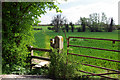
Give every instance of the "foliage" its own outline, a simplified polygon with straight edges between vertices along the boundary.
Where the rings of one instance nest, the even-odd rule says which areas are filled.
[[[118,30],[120,30],[120,25],[116,25],[114,28]]]
[[[80,16],[80,21],[79,22],[81,23],[82,27],[82,32],[85,32],[86,28],[87,23],[86,25],[87,21],[87,20],[84,16],[83,18],[81,17]],[[80,32],[79,30],[78,32]]]
[[[66,24],[65,25],[66,32],[69,32],[69,26],[70,25]]]
[[[100,32],[104,31],[109,32],[111,31],[112,33],[113,27],[112,29],[114,22],[112,18],[111,17],[112,22],[112,24],[110,27],[109,23],[111,23],[111,21],[106,17],[105,13],[102,13],[101,17],[99,13],[93,13],[89,15],[89,18],[82,17],[84,18],[80,17],[80,20],[79,18],[78,23],[82,25],[82,31],[85,32],[86,28],[86,26],[88,26],[90,31],[93,32]]]
[[[54,49],[52,53],[50,53],[50,59],[51,61],[49,71],[49,76],[55,79],[64,79],[71,78],[75,77],[75,66],[73,65],[67,64],[67,54],[65,52],[59,53],[58,52],[57,48],[55,51]]]
[[[110,26],[109,27],[108,32],[112,32],[113,28],[112,25],[113,27],[113,18],[111,18]]]
[[[42,30],[42,28],[34,28],[34,30]]]
[[[31,75],[48,75],[48,67],[47,66],[43,66],[40,68],[36,68],[32,69],[29,73]]]
[[[71,21],[69,25],[71,26],[71,29],[73,33],[74,31],[74,25]]]
[[[52,10],[50,9],[56,9],[56,12],[60,12],[59,8],[52,2],[26,2],[28,3],[20,2],[3,2],[2,5],[2,19],[3,17],[2,24],[2,56],[2,65],[3,73],[11,73],[16,70],[19,70],[15,67],[20,66],[21,66],[22,70],[24,68],[28,68],[29,62],[28,56],[29,52],[27,46],[29,46],[33,44],[34,38],[32,30],[33,30],[31,25],[33,24],[36,19],[37,21],[38,15],[40,18],[41,14],[46,14],[46,9]]]
[[[53,28],[52,27],[48,27],[48,30],[53,30]]]
[[[81,27],[77,28],[77,32],[81,32],[81,28],[79,28]]]
[[[89,15],[88,24],[89,29],[90,27],[91,32],[99,32],[100,27],[99,29],[99,27],[100,17],[98,13],[94,13]]]
[[[55,32],[59,32],[60,30],[63,26],[63,25],[67,23],[67,19],[66,18],[61,16],[61,14],[57,14],[59,15],[54,16],[51,22],[53,23],[51,23],[54,27]]]

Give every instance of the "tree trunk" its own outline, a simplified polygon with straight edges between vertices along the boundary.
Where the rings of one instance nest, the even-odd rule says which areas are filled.
[[[74,32],[74,25],[71,25],[72,29],[72,32]]]
[[[108,32],[112,32],[113,20],[113,18],[111,18],[110,26],[109,27]]]
[[[85,29],[85,24],[82,24],[82,31],[85,32],[86,28]]]

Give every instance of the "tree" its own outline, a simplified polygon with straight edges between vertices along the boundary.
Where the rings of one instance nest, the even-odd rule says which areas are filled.
[[[88,20],[84,17],[82,18],[81,16],[80,19],[82,28],[82,32],[85,32],[86,28],[86,20]]]
[[[109,27],[108,32],[112,32],[113,28],[113,19],[112,17],[110,23]]]
[[[54,16],[52,20],[52,23],[50,24],[54,25],[54,28],[55,32],[59,32],[60,30],[63,26],[63,25],[67,23],[67,19],[66,18],[61,16],[61,14],[57,14],[59,15]]]
[[[91,22],[88,22],[92,25],[91,26],[87,26],[91,29],[91,32],[99,32],[100,30],[99,21],[100,23],[100,18],[98,17],[100,17],[98,13],[94,13],[89,15],[89,20],[87,20]]]
[[[74,25],[71,21],[69,25],[71,26],[71,29],[73,33],[74,31]]]
[[[42,22],[38,20],[40,19],[38,17],[34,19],[33,17],[34,20],[34,23],[31,25],[38,26],[38,23]]]
[[[102,16],[99,16],[101,15],[97,13],[93,13],[89,15],[89,18],[82,17],[84,18],[81,17],[79,21],[78,19],[78,23],[81,24],[83,33],[85,31],[85,27],[88,26],[91,32],[102,32],[103,30],[109,32],[113,31],[112,30],[113,23],[113,19],[111,17],[110,27],[109,25],[109,21],[106,16],[105,13],[102,13]],[[80,32],[80,27],[79,30]],[[101,17],[101,19],[99,18]]]
[[[32,25],[35,19],[36,18],[41,16],[41,14],[45,14],[47,9],[51,10],[52,9],[56,9],[56,12],[60,12],[59,8],[52,2],[26,2],[28,3],[22,2],[3,2],[2,5],[2,65],[3,73],[12,73],[14,71],[21,71],[23,68],[27,68],[28,63],[29,59],[28,60],[29,54],[28,56],[29,52],[27,47],[33,44],[34,38],[32,30]],[[28,69],[24,69],[26,70]]]
[[[69,31],[69,25],[67,24],[65,24],[65,28],[68,33]]]
[[[87,25],[91,31],[92,32],[94,32],[93,19],[92,15],[90,13],[87,23]]]
[[[89,28],[91,32],[100,32],[104,30],[107,31],[108,29],[108,21],[106,16],[105,13],[102,13],[102,16],[99,15],[101,14],[95,13],[91,14],[90,14],[88,19],[87,20],[87,25]],[[101,16],[101,20],[100,18]]]
[[[108,22],[106,14],[103,12],[101,17],[101,21],[100,24],[101,28],[105,31],[108,31]]]

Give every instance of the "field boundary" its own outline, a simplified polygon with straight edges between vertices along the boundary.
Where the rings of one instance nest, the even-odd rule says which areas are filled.
[[[88,39],[99,40],[103,40],[112,41],[114,45],[116,41],[120,42],[120,40],[108,39],[94,38],[81,37],[68,37],[67,40],[67,44],[68,50],[70,46],[72,47],[76,47],[87,48],[101,50],[107,51],[120,52],[120,50],[113,50],[100,48],[92,47],[80,46],[76,45],[78,46],[74,45],[70,45],[70,39],[71,38],[84,39]],[[94,65],[86,64],[80,63],[83,65],[93,67],[102,69],[110,71],[115,71],[111,73],[104,73],[100,74],[102,73],[98,74],[97,74],[85,71],[79,70],[78,71],[85,73],[91,74],[89,75],[85,75],[88,76],[98,76],[110,79],[118,80],[118,79],[105,76],[103,75],[114,74],[120,74],[120,71],[118,70],[111,69],[103,67],[96,66]],[[73,53],[69,53],[69,49],[68,51],[67,49],[67,55],[73,55],[79,57],[79,56],[84,57],[92,58],[97,59],[109,61],[120,63],[120,61],[107,59],[96,57],[91,56],[81,55]],[[67,61],[67,63],[68,63],[68,62]]]

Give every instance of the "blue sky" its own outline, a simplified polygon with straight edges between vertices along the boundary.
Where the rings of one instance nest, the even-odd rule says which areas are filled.
[[[108,18],[113,17],[114,20],[117,25],[118,23],[118,3],[120,0],[66,0],[68,1],[61,0],[57,0],[60,4],[55,3],[59,6],[58,7],[63,11],[61,14],[61,15],[66,17],[70,23],[71,20],[73,23],[77,22],[80,18],[81,17],[89,17],[89,14],[95,13],[99,13],[101,15],[102,12],[104,12]],[[41,15],[41,18],[38,19],[41,20],[41,24],[47,24],[51,23],[51,21],[54,15],[55,16],[56,14],[60,14],[61,13],[56,13],[56,11],[54,10],[50,11],[46,11],[48,12],[44,15]]]

